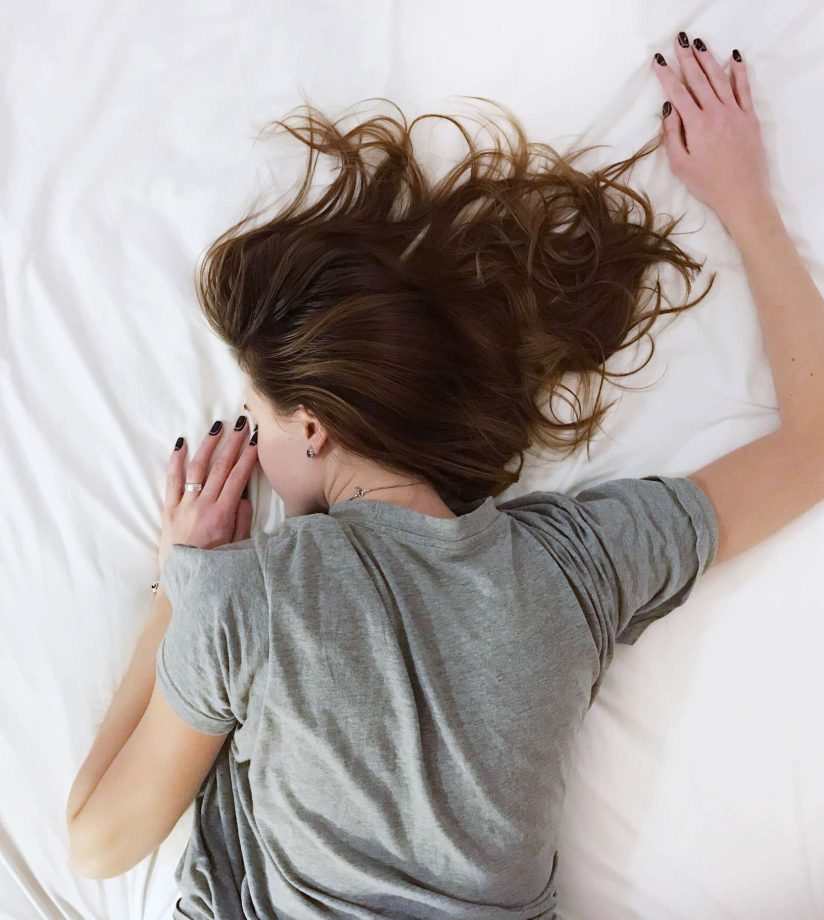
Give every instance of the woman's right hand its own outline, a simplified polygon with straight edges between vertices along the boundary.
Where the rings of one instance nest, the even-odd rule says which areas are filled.
[[[706,46],[700,38],[683,48],[676,36],[674,42],[683,82],[668,65],[659,63],[658,56],[653,58],[653,66],[672,107],[671,114],[663,118],[664,139],[671,170],[695,196],[713,208],[730,231],[772,199],[766,155],[762,140],[760,123],[754,111],[745,62],[731,58],[729,76],[717,62],[711,51],[697,49]]]

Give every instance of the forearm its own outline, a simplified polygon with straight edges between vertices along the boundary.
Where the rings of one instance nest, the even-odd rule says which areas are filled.
[[[132,660],[113,699],[96,739],[75,780],[68,798],[66,817],[68,823],[80,811],[117,755],[122,749],[145,713],[155,685],[156,659],[159,647],[171,618],[172,607],[161,586],[155,596],[147,624],[136,647]]]
[[[759,313],[761,328],[777,394],[782,425],[806,435],[824,421],[824,301],[787,230],[773,199],[764,199],[730,220],[724,221],[740,252]]]

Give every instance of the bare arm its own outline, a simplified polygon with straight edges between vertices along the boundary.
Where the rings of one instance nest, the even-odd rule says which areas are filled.
[[[783,427],[720,458],[690,476],[711,498],[719,523],[719,545],[715,563],[723,562],[768,538],[824,499],[824,301],[789,235],[771,198],[754,203],[750,210],[742,209],[725,221],[741,253],[756,304],[778,398]]]
[[[757,308],[778,398],[782,426],[776,432],[749,443],[703,467],[689,477],[710,497],[719,523],[719,543],[715,563],[723,562],[765,540],[824,499],[824,301],[783,223],[771,193],[758,120],[754,112],[745,63],[733,59],[729,78],[709,51],[676,45],[676,55],[686,81],[684,86],[667,66],[655,65],[673,106],[673,116],[663,119],[671,168],[699,198],[713,206],[738,246]]]
[[[824,419],[824,300],[785,227],[776,204],[770,198],[754,202],[751,207],[723,219],[739,250],[759,313],[760,324],[778,398],[780,415],[784,426],[810,438],[811,449],[822,441],[821,424]]]
[[[718,522],[718,549],[713,565],[726,561],[758,544],[782,529],[824,499],[824,476],[821,452],[806,438],[798,437],[794,431],[783,427],[774,433],[757,439],[715,460],[689,476],[710,497]]]
[[[155,669],[157,652],[171,618],[172,607],[162,587],[155,595],[146,627],[137,645],[130,664],[113,699],[95,740],[75,778],[67,800],[66,815],[67,825],[71,827],[75,818],[89,799],[97,786],[140,722],[148,706],[155,684]]]

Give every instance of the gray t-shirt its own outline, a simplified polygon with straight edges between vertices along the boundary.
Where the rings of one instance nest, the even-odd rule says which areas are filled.
[[[688,478],[651,476],[612,480],[571,495],[541,490],[499,504],[490,496],[455,519],[440,519],[369,498],[338,502],[325,512],[285,519],[277,531],[207,550],[175,543],[160,576],[174,612],[157,657],[157,680],[166,699],[188,725],[228,737],[196,797],[194,831],[174,874],[182,893],[173,918],[291,918],[362,918],[497,920],[552,920],[557,902],[557,835],[574,735],[597,692],[617,641],[632,645],[649,624],[686,601],[698,577],[716,557],[717,521],[709,498]]]

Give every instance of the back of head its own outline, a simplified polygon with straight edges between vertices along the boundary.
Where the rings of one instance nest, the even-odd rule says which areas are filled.
[[[662,311],[660,287],[645,287],[645,274],[656,262],[667,261],[679,270],[687,284],[701,266],[667,238],[678,220],[657,231],[648,199],[616,181],[618,176],[661,143],[607,168],[584,174],[571,165],[589,147],[563,157],[544,144],[528,143],[519,121],[507,115],[516,140],[480,149],[461,124],[450,116],[424,115],[411,121],[379,114],[345,130],[307,104],[301,112],[274,123],[308,146],[309,159],[303,183],[291,203],[269,219],[255,224],[260,212],[247,215],[211,244],[198,273],[198,299],[211,326],[229,346],[258,393],[283,415],[306,406],[323,422],[333,442],[404,476],[428,479],[447,504],[469,502],[500,493],[519,478],[526,450],[537,440],[547,449],[570,451],[588,437],[609,405],[567,422],[543,413],[541,403],[565,387],[560,380],[568,372],[579,373],[588,394],[592,376],[605,377],[604,361],[645,334],[660,313],[687,309],[705,297],[677,308]],[[427,175],[414,155],[411,131],[421,118],[446,118],[462,132],[470,151],[437,182]],[[337,176],[313,202],[308,198],[319,153],[337,158]],[[644,312],[638,298],[643,288],[656,295],[651,310]],[[627,342],[628,332],[646,319],[647,325]],[[641,222],[630,221],[635,204],[640,208]]]

